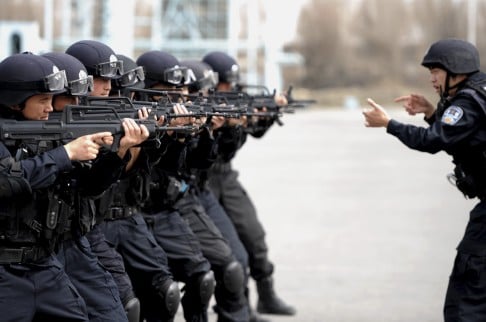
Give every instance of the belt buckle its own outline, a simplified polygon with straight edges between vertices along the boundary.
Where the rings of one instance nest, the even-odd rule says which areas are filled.
[[[22,255],[22,263],[34,261],[37,259],[38,249],[39,248],[33,247],[21,247]]]
[[[122,217],[124,212],[124,209],[121,207],[114,207],[110,208],[110,219],[117,219]]]

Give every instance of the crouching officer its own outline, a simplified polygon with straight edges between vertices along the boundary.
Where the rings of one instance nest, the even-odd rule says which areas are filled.
[[[184,189],[176,179],[167,173],[172,173],[171,169],[179,168],[185,152],[185,144],[178,139],[176,132],[171,135],[163,135],[161,149],[149,149],[145,151],[153,163],[150,173],[150,192],[148,200],[143,204],[144,217],[156,241],[165,251],[168,257],[168,264],[175,279],[184,283],[183,295],[181,300],[185,321],[208,321],[207,309],[215,288],[215,278],[209,262],[203,254],[198,238],[178,211],[171,206],[177,199]],[[145,74],[145,86],[149,89],[170,89],[182,83],[184,70],[180,68],[178,59],[166,52],[158,51],[149,51],[138,57],[137,64],[144,67]],[[187,111],[180,106],[176,106],[174,113],[187,114]],[[151,312],[147,310],[147,321],[155,321],[149,317]],[[186,122],[180,118],[176,118],[182,125]]]
[[[112,276],[98,261],[92,251],[86,236],[91,228],[95,214],[93,201],[90,196],[98,196],[118,179],[127,163],[127,148],[133,144],[141,141],[146,138],[137,131],[138,127],[132,120],[124,120],[122,124],[126,126],[134,126],[135,132],[126,128],[124,137],[120,141],[120,148],[115,153],[104,148],[93,162],[75,162],[75,170],[63,175],[59,181],[59,190],[56,197],[68,206],[62,208],[67,214],[61,214],[67,218],[65,228],[61,236],[61,241],[57,252],[58,258],[64,266],[66,272],[86,303],[89,317],[91,322],[100,321],[123,321],[127,314],[130,322],[139,320],[139,309],[135,308],[138,302],[135,297],[125,305],[126,315],[118,294],[118,288]],[[60,115],[67,104],[77,104],[80,96],[86,95],[92,87],[92,77],[88,75],[84,65],[74,57],[68,54],[60,52],[52,52],[41,55],[50,60],[66,72],[67,84],[66,92],[53,97],[53,103],[54,111],[50,117]],[[135,319],[130,319],[131,315],[135,315]]]
[[[98,217],[104,219],[99,225],[106,239],[123,257],[126,269],[132,282],[135,293],[139,299],[146,313],[148,306],[153,306],[154,316],[163,321],[172,321],[178,309],[180,302],[180,292],[178,283],[174,281],[168,265],[168,261],[166,253],[157,243],[148,228],[141,213],[141,207],[148,198],[149,191],[148,187],[150,176],[151,163],[142,147],[131,147],[130,151],[131,157],[121,176],[100,198],[96,200]],[[112,92],[115,97],[120,94],[129,95],[133,94],[126,87],[143,87],[143,71],[131,58],[121,55],[116,56],[123,61],[125,71],[121,78],[112,81]],[[139,114],[140,118],[148,119],[148,113],[146,109],[140,109]]]
[[[440,97],[436,108],[421,95],[413,94],[397,98],[396,102],[402,102],[410,114],[423,113],[430,126],[422,127],[402,123],[390,118],[383,108],[371,99],[367,100],[371,107],[363,111],[366,127],[385,127],[387,132],[396,137],[411,149],[431,153],[443,151],[452,156],[456,174],[450,176],[451,180],[456,180],[457,187],[469,198],[479,198],[479,203],[470,211],[470,219],[467,225],[464,236],[457,248],[457,252],[446,295],[444,310],[444,320],[448,322],[486,321],[486,244],[486,156],[486,123],[485,102],[477,90],[486,85],[486,75],[480,71],[479,55],[475,46],[468,42],[458,39],[442,39],[431,45],[423,58],[422,65],[430,70],[430,80]]]
[[[53,252],[56,246],[56,230],[62,218],[57,217],[50,211],[58,201],[51,197],[59,175],[72,170],[72,160],[91,160],[97,156],[101,144],[113,139],[108,131],[80,137],[66,144],[41,151],[32,150],[28,142],[21,140],[17,142],[7,142],[3,137],[0,146],[0,170],[4,179],[12,189],[3,188],[0,203],[0,307],[3,321],[88,321],[88,317],[85,302],[69,279],[60,263]],[[9,56],[0,63],[0,112],[3,119],[30,120],[47,120],[52,109],[52,96],[65,91],[65,74],[46,58],[26,53]]]
[[[123,62],[118,59],[112,48],[101,42],[93,40],[81,40],[72,44],[66,49],[66,53],[75,57],[83,64],[89,75],[93,77],[93,90],[89,92],[89,96],[95,96],[106,97],[110,94],[112,80],[120,78],[124,71],[123,66]],[[137,315],[133,312],[139,310],[138,300],[134,293],[132,284],[124,266],[123,259],[119,253],[107,242],[100,228],[99,223],[104,219],[99,219],[86,235],[91,247],[92,252],[97,256],[100,262],[112,275],[117,285],[120,297],[126,310],[128,315]],[[128,152],[127,158],[130,157]]]

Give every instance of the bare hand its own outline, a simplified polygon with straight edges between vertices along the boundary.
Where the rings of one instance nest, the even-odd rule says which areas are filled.
[[[362,112],[365,118],[365,127],[387,127],[390,120],[390,118],[384,108],[379,105],[370,98],[366,99],[371,108],[365,108]]]
[[[195,118],[193,117],[176,117],[171,120],[170,125],[173,126],[187,125],[191,125],[195,123]],[[183,105],[178,103],[174,105],[174,112],[176,115],[180,115],[193,114],[190,112],[188,112],[187,108]]]
[[[211,126],[213,130],[215,130],[222,127],[225,123],[225,118],[221,116],[219,116],[213,115],[211,119]]]
[[[137,111],[139,120],[140,119],[143,120],[149,119],[148,118],[150,114],[151,110],[144,106],[145,107],[143,107]]]
[[[142,124],[142,125],[137,124],[133,119],[126,118],[122,121],[122,125],[124,130],[124,135],[120,141],[120,146],[117,153],[122,158],[123,158],[128,149],[141,143],[146,140],[149,136],[149,132],[146,126]]]
[[[278,93],[280,94],[275,95],[274,99],[275,103],[279,106],[284,106],[288,105],[288,101],[286,96],[284,95],[286,94]]]
[[[113,138],[110,132],[100,132],[98,133],[82,136],[64,145],[66,151],[70,160],[83,161],[95,159],[98,154],[101,145],[111,141],[112,143]],[[108,138],[111,137],[111,140]]]
[[[419,113],[424,113],[427,118],[431,116],[435,112],[435,108],[423,95],[417,94],[409,94],[411,95],[406,95],[395,98],[394,101],[398,103],[403,103],[403,106],[409,115],[415,115]]]

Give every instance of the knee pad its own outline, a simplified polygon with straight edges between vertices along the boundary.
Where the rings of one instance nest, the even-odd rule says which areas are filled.
[[[160,296],[167,311],[172,318],[176,314],[179,307],[180,299],[180,292],[179,288],[178,283],[172,280],[168,280],[164,282],[163,286],[158,289],[159,296]]]
[[[240,263],[236,261],[231,261],[225,268],[223,272],[223,282],[226,289],[231,293],[235,293],[242,289],[244,285],[245,278],[244,271]]]
[[[131,298],[126,304],[124,308],[129,322],[139,322],[140,316],[140,303],[138,299],[136,298]]]
[[[211,298],[214,293],[215,285],[215,280],[213,271],[208,271],[199,277],[198,280],[199,293],[201,301],[201,302],[204,306],[208,305]]]

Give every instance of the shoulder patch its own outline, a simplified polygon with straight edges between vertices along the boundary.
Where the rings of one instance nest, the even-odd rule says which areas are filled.
[[[455,125],[462,117],[464,113],[462,109],[458,106],[453,105],[447,108],[442,116],[441,121],[443,123],[450,125]]]

